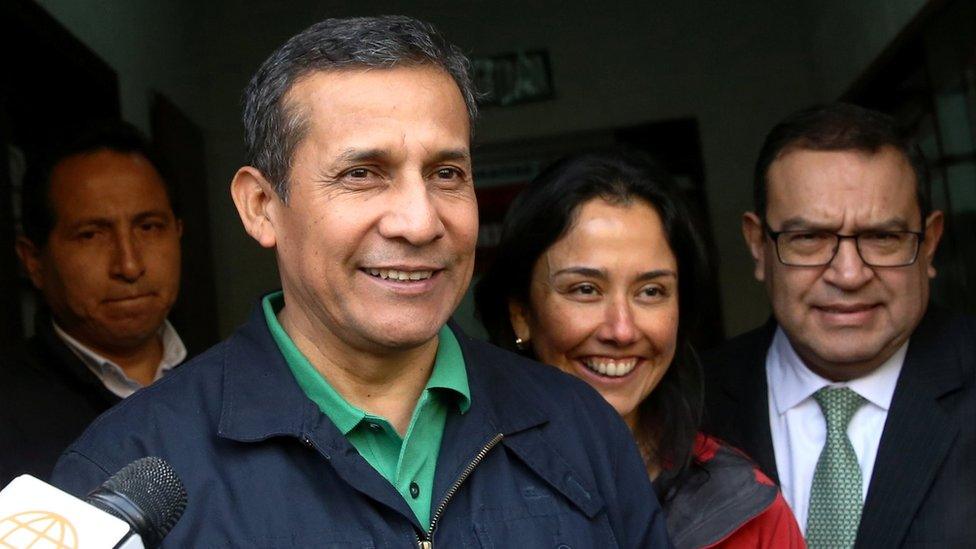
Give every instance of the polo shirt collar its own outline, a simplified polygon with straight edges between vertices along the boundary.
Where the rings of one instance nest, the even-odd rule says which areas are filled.
[[[224,353],[223,374],[223,394],[218,432],[219,436],[244,442],[264,440],[276,436],[286,435],[301,437],[319,429],[326,429],[322,435],[331,439],[330,449],[354,451],[336,427],[305,394],[292,374],[269,329],[262,306],[259,302],[253,309],[248,321],[216,349]],[[460,345],[471,395],[470,408],[463,423],[472,427],[477,424],[487,437],[499,431],[507,435],[529,429],[547,422],[547,414],[506,373],[508,360],[504,351],[473,340],[450,322],[448,327]],[[445,429],[445,442],[450,433]],[[475,346],[480,346],[481,351],[475,352]],[[455,422],[449,417],[448,426]],[[541,369],[549,366],[535,365]]]
[[[426,386],[426,390],[436,390],[449,392],[455,395],[459,412],[463,414],[467,412],[471,404],[471,398],[464,358],[458,341],[451,329],[446,325],[440,329],[438,334],[439,342],[431,375]]]
[[[269,331],[302,390],[333,422],[342,434],[346,435],[368,416],[366,412],[352,405],[327,382],[300,351],[277,319],[277,314],[285,305],[283,292],[278,291],[267,295],[262,300],[262,309]],[[432,372],[424,390],[430,392],[438,392],[446,396],[455,398],[460,412],[465,413],[470,406],[470,395],[464,363],[459,344],[450,329],[445,326],[438,332],[439,342]]]

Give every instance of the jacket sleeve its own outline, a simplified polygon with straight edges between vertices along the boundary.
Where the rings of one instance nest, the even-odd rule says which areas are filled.
[[[618,426],[613,430],[616,441],[614,452],[617,501],[611,510],[611,521],[617,521],[616,530],[620,546],[628,548],[672,548],[667,532],[665,517],[651,485],[647,470],[631,435],[621,421]]]
[[[58,461],[52,474],[51,484],[75,496],[83,499],[92,491],[99,486],[116,471],[106,471],[103,467],[79,452],[69,449]]]

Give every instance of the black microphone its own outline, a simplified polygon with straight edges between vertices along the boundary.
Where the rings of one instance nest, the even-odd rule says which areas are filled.
[[[130,463],[89,494],[85,500],[89,504],[117,517],[129,524],[135,534],[139,535],[146,549],[155,549],[175,525],[184,511],[187,503],[187,495],[183,484],[174,470],[165,460],[157,457],[145,457]]]

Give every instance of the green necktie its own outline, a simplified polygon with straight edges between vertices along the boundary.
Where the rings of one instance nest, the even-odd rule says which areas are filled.
[[[821,408],[826,422],[826,440],[815,469],[811,490],[806,535],[808,547],[815,549],[849,548],[854,545],[862,510],[862,476],[854,449],[847,435],[847,428],[855,412],[867,401],[849,388],[836,388],[824,387],[812,395]]]

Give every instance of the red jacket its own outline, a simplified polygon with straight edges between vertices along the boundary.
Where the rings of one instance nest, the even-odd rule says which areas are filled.
[[[805,542],[794,517],[776,485],[739,451],[703,434],[699,434],[696,439],[694,455],[701,468],[679,487],[675,493],[662,502],[667,518],[669,532],[676,549],[695,548],[751,548],[799,549],[805,547]]]

